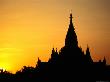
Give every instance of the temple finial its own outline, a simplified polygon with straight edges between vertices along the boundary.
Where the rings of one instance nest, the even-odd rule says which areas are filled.
[[[70,18],[69,16],[70,20],[70,25],[72,22],[72,17],[73,19],[72,14],[71,12],[70,14]]]

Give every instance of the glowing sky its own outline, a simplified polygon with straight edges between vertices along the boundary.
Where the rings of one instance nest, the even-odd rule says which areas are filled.
[[[73,20],[77,35],[78,35],[79,45],[80,46],[85,50],[88,44],[90,48],[92,57],[95,61],[99,59],[101,59],[105,56],[107,58],[107,62],[110,63],[110,15],[110,0],[0,0],[0,68],[3,68],[12,72],[14,72],[17,70],[21,69],[23,65],[30,66],[35,66],[38,57],[44,61],[47,61],[50,56],[52,47],[58,48],[58,51],[64,44],[64,42],[69,23],[69,17],[68,19],[71,9],[73,14],[74,19]]]

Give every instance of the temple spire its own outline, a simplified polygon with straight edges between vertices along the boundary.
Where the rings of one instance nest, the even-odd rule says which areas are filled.
[[[72,13],[70,13],[70,18],[69,16],[70,20],[70,24],[72,24],[72,20],[73,16],[72,18]]]
[[[90,54],[89,46],[87,44],[86,54],[86,58],[87,62],[92,63],[93,61]]]
[[[103,62],[105,66],[106,64],[106,58],[104,56]]]
[[[72,17],[73,19],[72,14],[73,13],[70,13],[70,17],[68,18],[70,18],[70,22],[69,26],[65,40],[65,46],[70,47],[78,47],[77,35],[76,35],[74,26],[72,22]]]

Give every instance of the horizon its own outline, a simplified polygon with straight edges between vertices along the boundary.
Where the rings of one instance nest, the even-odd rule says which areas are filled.
[[[1,28],[0,32],[0,68],[1,68],[5,69],[14,73],[18,70],[19,70],[24,66],[35,66],[37,61],[38,56],[43,61],[47,61],[50,57],[51,51],[53,47],[58,49],[59,50],[64,46],[64,42],[66,35],[69,23],[69,19],[70,9],[72,9],[73,18],[73,22],[78,39],[79,46],[81,46],[84,51],[85,51],[87,47],[87,43],[90,48],[91,55],[94,61],[98,61],[101,58],[103,61],[104,55],[107,60],[107,63],[110,64],[110,54],[109,50],[110,46],[110,37],[109,39],[110,31],[110,26],[109,24],[110,20],[109,13],[110,15],[109,5],[110,1],[109,0],[103,1],[105,0],[89,0],[91,1],[83,0],[85,1],[77,0],[72,1],[74,0],[57,1],[53,0],[53,1],[49,0],[45,1],[35,0],[18,0],[20,1],[14,0],[1,0],[0,3],[0,15],[1,19],[0,20],[0,24]]]

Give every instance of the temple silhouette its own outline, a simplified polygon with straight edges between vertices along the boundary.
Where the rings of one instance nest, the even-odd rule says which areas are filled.
[[[0,75],[3,78],[0,78],[0,80],[21,81],[27,81],[38,82],[42,81],[47,82],[52,82],[61,81],[65,82],[80,81],[89,81],[93,82],[100,81],[110,81],[110,66],[106,64],[106,61],[105,56],[103,60],[99,60],[98,62],[94,62],[92,58],[90,53],[89,46],[87,46],[86,52],[85,54],[81,47],[78,46],[78,44],[77,35],[76,35],[74,26],[72,22],[72,12],[70,15],[70,22],[68,30],[66,36],[65,41],[65,45],[59,50],[61,51],[57,51],[57,47],[55,50],[53,47],[52,51],[51,56],[47,62],[42,62],[38,57],[38,60],[36,66],[37,67],[28,67],[24,66],[21,70],[16,72],[16,74],[12,74],[6,71],[1,70]]]

